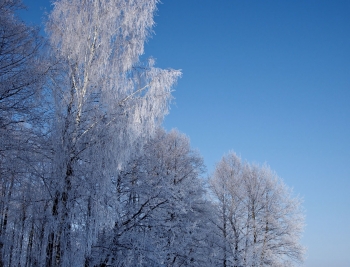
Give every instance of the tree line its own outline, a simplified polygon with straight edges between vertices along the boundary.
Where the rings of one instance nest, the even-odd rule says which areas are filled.
[[[0,0],[0,252],[0,266],[39,266],[54,267],[77,266],[92,267],[115,266],[219,266],[228,267],[295,266],[302,262],[305,249],[299,244],[304,222],[301,202],[269,167],[245,163],[233,152],[224,156],[208,179],[204,178],[205,168],[201,155],[191,148],[188,137],[175,130],[167,132],[161,126],[164,117],[168,112],[172,97],[171,91],[182,72],[177,70],[156,68],[152,58],[144,62],[139,59],[144,52],[144,43],[151,34],[158,0],[57,0],[53,2],[53,10],[48,16],[46,26],[47,37],[40,36],[38,28],[25,24],[16,13],[24,7],[21,0]]]

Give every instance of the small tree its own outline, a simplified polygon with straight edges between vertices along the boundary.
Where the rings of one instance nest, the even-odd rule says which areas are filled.
[[[240,158],[234,153],[230,153],[219,162],[210,180],[212,191],[216,197],[217,215],[216,225],[222,240],[221,251],[220,255],[222,266],[226,267],[231,266],[237,267],[242,266],[246,267],[275,266],[291,266],[296,262],[302,262],[304,250],[300,243],[300,239],[304,222],[300,199],[292,197],[291,191],[283,183],[266,165],[262,167],[241,162]]]

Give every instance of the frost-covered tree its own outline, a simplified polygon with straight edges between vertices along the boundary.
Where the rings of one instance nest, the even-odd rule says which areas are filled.
[[[144,153],[132,159],[129,163],[120,173],[116,182],[116,193],[118,197],[118,217],[112,230],[101,233],[100,240],[95,248],[91,258],[97,260],[100,255],[99,263],[110,264],[114,266],[212,266],[210,257],[211,249],[207,244],[210,231],[208,218],[209,214],[208,203],[204,198],[203,184],[199,178],[203,170],[203,162],[197,153],[190,148],[188,138],[176,131],[166,132],[159,130],[154,138],[145,145]]]
[[[56,117],[52,136],[53,146],[53,160],[51,177],[45,181],[52,200],[47,209],[51,214],[46,231],[45,254],[47,266],[81,266],[88,255],[100,229],[109,225],[114,217],[106,197],[111,195],[112,181],[116,178],[118,171],[124,164],[133,150],[141,146],[153,133],[167,112],[171,94],[171,87],[180,75],[180,71],[155,69],[153,59],[145,63],[139,63],[139,56],[144,53],[144,43],[149,35],[154,24],[153,15],[156,8],[157,0],[94,0],[90,1],[78,0],[59,0],[54,2],[54,8],[48,19],[47,30],[50,43],[51,56],[56,68],[50,84],[55,102]]]
[[[0,144],[0,179],[16,165],[13,161],[16,160],[13,154],[28,147],[28,140],[33,131],[32,127],[36,127],[39,122],[37,109],[38,105],[37,100],[39,95],[42,78],[38,62],[38,49],[42,45],[35,29],[24,24],[14,13],[23,7],[20,0],[0,0]]]
[[[304,250],[300,243],[300,240],[304,222],[300,199],[293,197],[290,189],[266,166],[260,166],[243,163],[236,154],[230,153],[219,162],[210,180],[212,191],[216,197],[217,215],[216,225],[218,234],[221,238],[219,258],[222,266],[229,267],[291,266],[302,261]]]
[[[21,0],[0,0],[0,266],[19,266],[26,261],[27,251],[32,251],[28,244],[28,237],[30,240],[30,229],[33,225],[32,196],[38,193],[36,188],[42,174],[40,165],[43,161],[45,132],[43,128],[45,110],[43,109],[42,88],[48,69],[44,60],[40,58],[39,51],[42,46],[42,41],[39,37],[37,29],[28,26],[16,16],[16,12],[23,7]]]

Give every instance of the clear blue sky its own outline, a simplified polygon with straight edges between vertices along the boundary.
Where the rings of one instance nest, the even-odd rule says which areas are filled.
[[[350,42],[350,1],[322,0],[312,1],[258,0],[254,1],[232,0],[164,0],[157,11],[155,34],[146,45],[146,54],[156,57],[158,66],[182,69],[184,75],[173,92],[176,100],[164,124],[167,129],[176,128],[190,136],[192,145],[203,155],[209,174],[224,153],[233,150],[250,162],[267,163],[283,178],[287,185],[294,188],[294,192],[304,198],[307,225],[302,242],[308,248],[308,256],[304,267],[350,267]],[[49,0],[23,0],[30,9],[22,15],[26,20],[39,23],[43,13],[42,6],[50,10]]]

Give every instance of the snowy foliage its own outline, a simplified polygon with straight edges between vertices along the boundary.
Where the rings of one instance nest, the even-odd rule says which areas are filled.
[[[47,21],[47,42],[40,37],[37,30],[24,24],[14,13],[23,6],[20,0],[0,0],[0,248],[0,266],[49,267],[83,266],[88,267],[117,266],[196,266],[200,267],[221,266],[249,267],[256,266],[288,266],[301,261],[303,252],[298,240],[304,223],[299,200],[292,197],[289,189],[266,167],[244,164],[233,154],[222,159],[210,180],[212,193],[207,194],[202,176],[205,170],[202,159],[191,147],[187,137],[175,130],[168,132],[161,129],[161,124],[169,109],[172,88],[181,74],[178,70],[156,68],[153,58],[141,63],[139,58],[144,52],[144,43],[152,32],[157,0],[57,0],[53,2],[54,8]],[[215,196],[211,202],[209,196]]]

